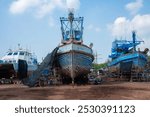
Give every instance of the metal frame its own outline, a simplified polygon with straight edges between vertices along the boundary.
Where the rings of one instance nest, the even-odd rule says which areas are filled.
[[[60,18],[61,25],[62,39],[62,43],[64,43],[71,40],[78,42],[82,42],[83,28],[83,17],[74,18],[74,16],[73,12],[69,12],[68,17],[69,18],[61,17]],[[78,34],[79,38],[77,38],[76,30],[77,31],[81,34]],[[69,33],[69,34],[66,33],[70,32]]]

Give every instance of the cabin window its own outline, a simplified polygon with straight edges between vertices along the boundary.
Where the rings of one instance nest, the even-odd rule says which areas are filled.
[[[13,60],[13,63],[16,63],[16,60]]]
[[[75,38],[78,42],[81,38],[81,32],[76,30],[75,33]]]
[[[19,55],[24,55],[24,52],[20,52]]]
[[[29,56],[29,53],[26,52],[25,55],[28,56]]]
[[[12,55],[18,55],[18,52],[16,52]]]
[[[9,53],[8,54],[8,55],[12,55],[12,52],[11,52]]]

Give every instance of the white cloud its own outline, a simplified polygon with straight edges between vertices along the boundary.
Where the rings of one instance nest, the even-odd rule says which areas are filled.
[[[150,14],[147,14],[143,15],[137,15],[132,18],[134,19],[128,19],[125,17],[120,17],[116,18],[116,20],[112,23],[114,24],[109,25],[109,29],[111,30],[112,35],[114,38],[117,37],[119,38],[122,37],[126,38],[124,37],[131,39],[131,32],[134,30],[136,30],[137,34],[141,40],[144,40],[145,42],[144,46],[149,47],[150,45]]]
[[[38,10],[37,11],[36,16],[40,18],[41,18],[50,13],[52,13],[55,8],[55,5],[51,3],[43,2],[45,3],[42,3],[38,6],[37,7]]]
[[[132,25],[131,25],[129,20],[124,17],[118,17],[111,26],[110,24],[109,27],[111,31],[113,36],[116,37],[117,36],[118,37],[122,37],[120,36],[126,35],[126,32],[127,34],[129,30],[131,30]]]
[[[39,17],[43,17],[47,15],[48,14],[54,13],[52,12],[57,8],[61,9],[65,9],[65,5],[66,7],[64,0],[46,0],[42,2],[38,5],[40,6],[37,6],[37,10],[38,8],[37,12],[37,16]]]
[[[13,14],[22,14],[26,12],[26,11],[30,11],[31,12],[38,18],[43,18],[45,16],[49,15],[49,25],[53,27],[55,24],[54,25],[54,20],[52,16],[53,12],[57,9],[63,10],[67,10],[68,8],[76,10],[79,9],[80,5],[80,0],[12,0],[14,1],[10,4],[9,11]]]
[[[129,3],[124,7],[129,11],[131,11],[129,12],[133,15],[137,13],[140,9],[141,7],[142,9],[143,4],[143,0],[137,0],[134,2]]]
[[[95,26],[92,24],[91,24],[87,26],[87,29],[90,30],[97,32],[100,32],[101,30],[99,27]]]
[[[18,1],[13,1],[12,4],[11,4],[9,9],[12,14],[20,14],[25,12],[30,9],[32,9],[30,10],[34,9],[34,11],[36,15],[36,16],[40,17],[44,17],[46,15],[50,13],[52,13],[55,8],[63,8],[65,4],[66,3],[62,0],[16,0]]]
[[[80,5],[80,1],[78,0],[66,0],[67,8],[76,10],[79,9]]]
[[[61,9],[65,9],[72,8],[76,10],[79,9],[80,5],[80,1],[78,0],[14,0],[11,4],[9,9],[12,14],[20,14],[26,12],[28,10],[33,10],[35,12],[36,16],[40,17],[44,17],[45,15],[53,13],[54,10],[58,8]]]
[[[9,9],[11,13],[16,14],[20,14],[26,11],[28,8],[37,6],[39,4],[39,0],[16,0],[15,2],[14,0],[10,6],[10,9]]]

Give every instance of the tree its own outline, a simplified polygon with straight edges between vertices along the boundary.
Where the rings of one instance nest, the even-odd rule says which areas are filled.
[[[107,66],[107,62],[99,64],[93,64],[93,68],[96,70],[98,70]]]

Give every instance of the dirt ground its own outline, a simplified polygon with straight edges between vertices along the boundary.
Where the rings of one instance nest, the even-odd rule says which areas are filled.
[[[72,85],[54,86],[40,87],[36,87],[30,88],[26,86],[22,85],[0,85],[0,99],[3,100],[117,100],[129,100],[136,100],[149,100],[150,98],[150,82],[108,82],[110,83],[105,83],[98,85],[83,85],[77,86],[77,85],[73,87]]]

